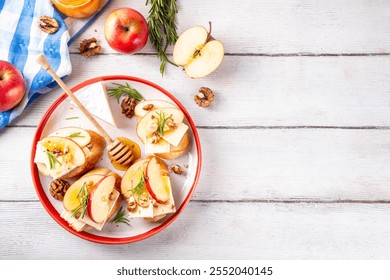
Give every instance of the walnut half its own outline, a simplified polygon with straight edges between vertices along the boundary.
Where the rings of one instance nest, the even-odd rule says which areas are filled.
[[[48,16],[41,16],[40,18],[39,27],[42,31],[50,34],[54,34],[59,29],[59,25],[57,21],[55,19]]]
[[[210,106],[214,99],[214,95],[211,89],[207,87],[201,87],[199,90],[199,94],[194,96],[194,100],[196,103],[198,105],[205,108]]]
[[[97,44],[97,39],[93,37],[93,38],[84,40],[80,43],[79,52],[80,50],[80,55],[84,57],[90,57],[95,55],[101,52],[101,46]]]

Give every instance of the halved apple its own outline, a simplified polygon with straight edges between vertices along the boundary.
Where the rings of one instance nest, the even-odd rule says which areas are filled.
[[[148,164],[149,160],[150,159],[146,158],[135,162],[134,164],[130,166],[123,176],[121,184],[121,192],[123,196],[127,199],[131,196],[132,192],[130,191],[133,189],[133,185],[136,186],[134,178],[135,178],[137,172],[144,170],[145,172],[147,164]]]
[[[141,118],[146,115],[149,111],[156,109],[163,108],[176,108],[178,107],[174,104],[170,102],[162,100],[144,100],[142,101],[136,105],[134,112],[137,118]]]
[[[94,222],[99,223],[106,221],[110,213],[110,196],[114,189],[116,180],[115,176],[107,176],[96,184],[94,188],[91,191],[89,196],[87,209],[88,211],[88,215]]]
[[[56,130],[48,136],[56,136],[68,138],[72,140],[77,143],[80,147],[84,147],[88,145],[91,141],[91,137],[89,133],[85,130],[81,128],[75,127],[67,127]]]
[[[146,187],[152,197],[159,203],[165,203],[170,199],[171,195],[171,190],[169,177],[168,173],[168,169],[165,163],[160,159],[156,157],[152,157],[147,167],[146,172]]]
[[[71,212],[78,208],[81,204],[81,199],[79,195],[81,188],[85,185],[87,188],[87,190],[95,185],[100,181],[105,178],[105,175],[97,174],[90,174],[92,175],[82,177],[73,183],[69,188],[65,194],[63,201],[63,205],[66,210],[70,212]]]
[[[61,178],[65,178],[65,174],[69,174],[76,168],[84,165],[86,161],[86,156],[81,147],[77,143],[70,139],[63,137],[54,136],[50,136],[43,139],[37,143],[37,147],[34,162],[37,163],[38,170],[43,174],[53,177],[54,179]]]
[[[167,117],[172,116],[172,119],[175,124],[181,124],[184,119],[184,113],[180,109],[174,108],[159,108],[149,112],[138,122],[136,130],[138,136],[144,144],[146,138],[152,135],[157,131],[158,127],[157,120],[161,114]]]
[[[206,76],[216,70],[223,60],[224,54],[224,47],[222,43],[211,36],[211,22],[210,25],[210,31],[207,31],[203,26],[195,26],[184,31],[179,37],[174,47],[173,54],[173,59],[176,64],[182,66],[187,74],[190,78],[198,78]]]

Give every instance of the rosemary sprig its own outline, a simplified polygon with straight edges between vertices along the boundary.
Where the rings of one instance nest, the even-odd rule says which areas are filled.
[[[85,215],[87,210],[88,198],[88,192],[85,181],[84,183],[77,194],[77,198],[79,198],[81,203],[73,212],[71,217],[75,217],[77,213],[81,210],[82,211],[81,216],[81,218],[84,218]]]
[[[130,220],[125,217],[126,213],[126,211],[124,208],[122,211],[122,205],[120,208],[113,219],[113,223],[124,223],[130,226]]]
[[[158,53],[158,57],[159,57],[161,61],[160,72],[163,76],[164,72],[166,63],[169,63],[175,66],[177,66],[175,63],[168,59],[166,54],[166,50],[168,46],[173,44],[177,41],[178,37],[177,32],[177,28],[175,16],[178,13],[177,0],[146,0],[146,5],[150,4],[151,6],[149,12],[148,20],[149,37],[151,42],[154,46]]]
[[[71,134],[67,137],[73,138],[76,137],[86,137],[82,135],[81,134],[80,136],[81,132],[76,132]]]
[[[64,119],[66,120],[71,120],[80,118],[76,116],[75,116],[74,117],[70,117]]]
[[[60,165],[62,165],[60,161],[56,158],[54,154],[48,151],[46,151],[47,157],[48,155],[49,163],[49,168],[52,170],[56,163],[58,163]]]
[[[132,189],[128,191],[130,191],[132,195],[137,195],[139,199],[143,192],[146,178],[144,171],[142,174],[139,183]]]
[[[107,91],[108,95],[116,99],[118,103],[121,96],[129,96],[129,97],[137,99],[138,101],[142,101],[144,99],[142,95],[135,89],[131,87],[127,82],[126,85],[118,84],[119,83],[114,83],[112,84],[117,86],[116,87],[111,89],[108,89]]]
[[[160,111],[160,113],[157,113],[158,117],[157,119],[158,129],[157,131],[160,136],[163,136],[164,132],[164,128],[166,123],[169,118],[169,116],[167,117],[164,111]]]

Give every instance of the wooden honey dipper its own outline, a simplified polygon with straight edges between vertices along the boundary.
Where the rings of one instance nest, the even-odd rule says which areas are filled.
[[[38,64],[42,66],[43,69],[47,71],[70,98],[78,107],[82,112],[96,128],[104,138],[108,144],[107,148],[109,157],[114,166],[119,166],[121,170],[126,170],[130,166],[134,159],[133,153],[129,146],[125,144],[119,139],[112,140],[112,139],[108,134],[101,126],[92,115],[82,104],[78,99],[64,83],[51,67],[47,59],[43,53],[38,55],[36,60]]]

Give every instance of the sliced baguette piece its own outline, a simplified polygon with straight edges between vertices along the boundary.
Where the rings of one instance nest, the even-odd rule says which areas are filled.
[[[90,154],[86,156],[86,162],[85,164],[74,169],[70,172],[61,177],[61,179],[68,179],[82,174],[88,171],[94,167],[97,164],[101,157],[105,146],[105,141],[103,137],[97,133],[91,130],[87,130],[91,137],[90,147],[87,146],[90,152]]]
[[[50,176],[54,179],[68,179],[83,174],[94,167],[98,162],[102,155],[105,144],[104,138],[97,133],[91,130],[84,130],[90,135],[90,142],[85,147],[81,147],[71,138],[56,136],[50,136],[43,139],[38,142],[34,161],[37,165],[39,172],[45,176]],[[55,148],[58,151],[64,155],[56,156],[54,160],[49,161],[49,153],[53,154]],[[69,152],[69,156],[65,154]]]
[[[185,153],[188,148],[190,144],[190,139],[188,133],[186,133],[183,137],[178,146],[176,147],[172,145],[170,147],[170,152],[166,153],[161,153],[155,154],[158,156],[164,159],[169,160],[175,159],[181,156]]]

